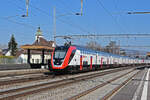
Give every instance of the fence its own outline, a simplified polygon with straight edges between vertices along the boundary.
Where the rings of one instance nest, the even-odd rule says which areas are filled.
[[[0,56],[0,64],[23,64],[23,60],[19,58],[15,58],[11,56]]]

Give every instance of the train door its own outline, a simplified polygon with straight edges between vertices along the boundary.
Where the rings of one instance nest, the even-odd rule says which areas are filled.
[[[96,55],[96,67],[98,64],[98,52]]]

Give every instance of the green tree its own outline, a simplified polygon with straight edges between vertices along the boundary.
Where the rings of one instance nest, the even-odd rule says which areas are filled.
[[[13,56],[16,56],[17,48],[17,42],[15,40],[14,35],[12,35],[10,40],[8,44],[8,48],[11,52],[12,57]]]

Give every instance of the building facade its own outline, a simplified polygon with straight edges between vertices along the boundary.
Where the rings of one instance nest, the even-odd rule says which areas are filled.
[[[49,62],[47,61],[51,59],[51,52],[53,51],[42,48],[44,49],[38,49],[41,47],[48,47],[53,48],[51,47],[55,44],[54,43],[53,41],[48,41],[45,39],[44,38],[41,30],[39,26],[35,36],[35,40],[33,44],[29,44],[23,45],[32,49],[29,50],[31,50],[30,53],[30,58],[29,60],[31,61],[28,61],[28,51],[26,50],[22,50],[22,52],[19,57],[20,60],[21,58],[22,62],[22,63],[26,63],[30,62],[30,64],[42,64],[42,63],[46,64]],[[44,53],[44,57],[43,56],[43,53],[40,51],[45,50]],[[42,59],[42,58],[45,58],[44,59],[44,63]]]

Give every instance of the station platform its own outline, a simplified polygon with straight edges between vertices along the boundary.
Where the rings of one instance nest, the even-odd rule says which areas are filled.
[[[142,72],[137,75],[123,87],[112,96],[111,100],[150,100],[150,68],[147,68],[143,69],[140,70],[144,70]]]
[[[18,70],[27,69],[31,69],[30,65],[28,64],[0,64],[0,71],[9,70]]]

